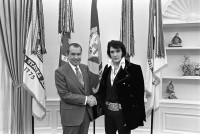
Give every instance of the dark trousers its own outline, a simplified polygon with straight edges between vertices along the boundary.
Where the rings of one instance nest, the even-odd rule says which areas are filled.
[[[91,119],[87,110],[86,108],[84,117],[83,121],[80,126],[63,126],[63,134],[88,134],[88,132],[90,121]]]
[[[116,131],[118,131],[118,134],[129,134],[132,132],[126,128],[125,125],[124,119],[123,117],[122,110],[116,111],[112,111],[108,109],[106,109],[105,116],[105,130],[106,134],[116,134]]]

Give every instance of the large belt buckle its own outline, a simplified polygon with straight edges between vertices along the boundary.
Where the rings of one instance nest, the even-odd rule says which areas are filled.
[[[121,108],[122,110],[121,105],[122,104],[116,103],[106,102],[106,104],[109,110],[114,111],[119,111]]]

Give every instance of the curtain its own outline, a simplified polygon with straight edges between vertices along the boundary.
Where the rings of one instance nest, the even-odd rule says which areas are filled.
[[[11,132],[11,100],[11,89],[12,84],[11,82],[11,78],[9,74],[9,72],[6,65],[5,57],[3,55],[3,50],[1,45],[0,47],[0,134],[10,134]],[[1,43],[1,39],[0,37],[0,41]]]
[[[7,96],[5,95],[10,93],[10,99],[6,98],[3,105],[7,105],[7,107],[11,107],[11,121],[10,130],[12,134],[32,134],[32,120],[31,97],[26,90],[22,90],[23,88],[23,72],[24,56],[24,52],[23,52],[27,34],[27,22],[28,10],[28,6],[29,0],[0,0],[0,43],[2,46],[8,71],[12,82],[11,86],[11,90],[9,90],[9,86],[5,88],[1,88],[0,91],[5,93],[1,95],[5,97]],[[9,80],[9,76],[5,79]],[[11,101],[10,104],[6,102]],[[9,114],[8,112],[4,114]]]

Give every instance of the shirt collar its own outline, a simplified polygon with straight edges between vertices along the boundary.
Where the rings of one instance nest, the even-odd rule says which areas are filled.
[[[75,71],[76,66],[72,65],[69,61],[69,64],[74,71]],[[77,67],[80,71],[79,65]]]
[[[123,57],[120,62],[119,65],[119,69],[121,66],[124,70],[125,66],[125,58]],[[114,66],[111,58],[110,60],[109,58],[108,67],[112,66],[111,67],[113,68]]]

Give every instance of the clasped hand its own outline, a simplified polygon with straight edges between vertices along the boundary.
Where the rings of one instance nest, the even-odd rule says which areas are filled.
[[[87,97],[87,104],[91,107],[95,106],[93,105],[97,105],[97,103],[96,98],[92,95],[88,96]]]

